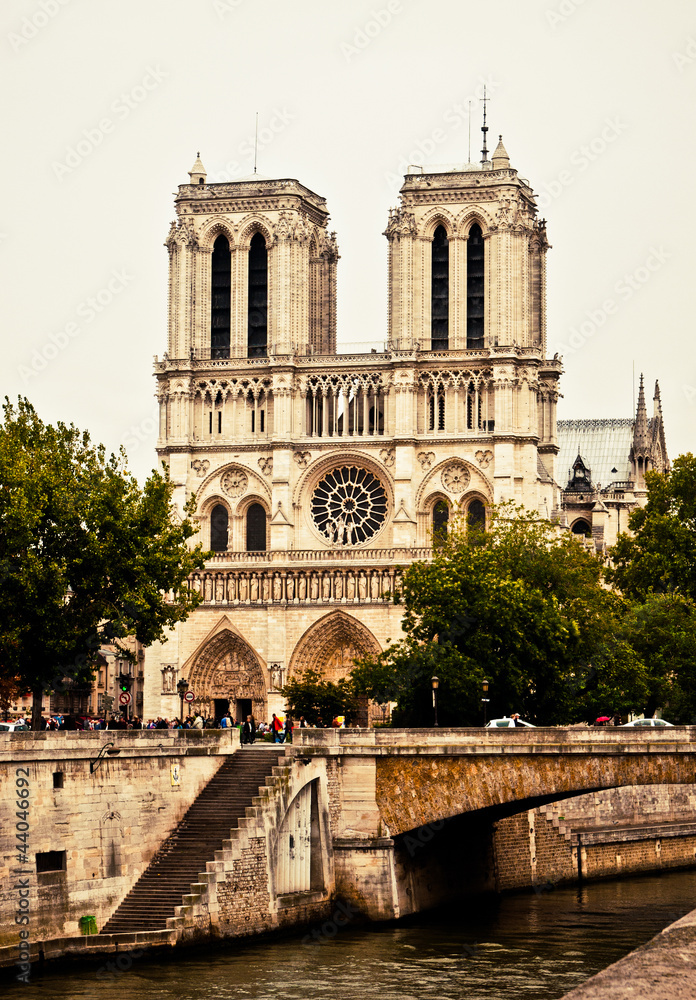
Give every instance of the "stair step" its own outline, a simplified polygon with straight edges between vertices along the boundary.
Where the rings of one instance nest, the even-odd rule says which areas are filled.
[[[274,784],[274,772],[283,773],[279,763],[284,757],[284,751],[276,747],[249,749],[226,760],[189,808],[177,827],[162,844],[145,870],[99,933],[104,934],[168,928],[170,921],[182,920],[174,914],[177,909],[199,900],[209,883],[200,881],[206,874],[206,864],[215,862],[217,855],[230,848],[241,824],[246,821],[246,812],[259,798],[259,790]],[[190,892],[193,885],[197,891]]]

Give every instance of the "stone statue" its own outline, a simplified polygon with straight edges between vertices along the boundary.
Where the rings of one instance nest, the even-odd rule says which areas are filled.
[[[331,596],[331,580],[329,574],[324,574],[322,578],[322,595],[324,600],[329,600]]]
[[[367,581],[365,575],[361,572],[359,576],[358,583],[358,593],[360,600],[365,600],[367,596]]]
[[[163,693],[172,693],[174,690],[174,669],[170,666],[168,666],[163,669]]]
[[[196,575],[193,580],[193,588],[197,593],[201,594],[201,581],[200,576]]]
[[[288,601],[292,601],[294,597],[294,592],[295,586],[294,577],[292,574],[288,574],[286,582],[286,595]]]
[[[277,574],[275,574],[273,580],[273,601],[280,601],[282,598],[282,582],[280,576]]]
[[[204,585],[205,587],[205,592],[204,596],[205,602],[209,603],[212,601],[213,591],[213,584],[211,576],[206,576]]]
[[[319,596],[319,588],[318,579],[316,574],[312,574],[310,588],[310,595],[312,600],[317,600]]]
[[[379,581],[379,577],[378,573],[372,573],[370,580],[370,586],[371,596],[372,600],[376,600],[379,598],[380,590]]]
[[[236,598],[236,578],[233,574],[229,574],[227,581],[227,588],[228,602],[233,603]]]
[[[224,600],[224,579],[221,575],[217,575],[215,582],[215,599],[217,603],[222,603]]]
[[[268,603],[270,599],[270,581],[269,574],[265,573],[263,577],[262,586],[263,601]]]
[[[240,602],[246,602],[248,597],[248,581],[246,575],[242,574],[239,579],[239,598]]]
[[[307,583],[305,575],[301,574],[298,581],[298,597],[301,602],[303,602],[306,600],[307,592]]]
[[[348,600],[353,600],[355,596],[355,582],[354,577],[352,572],[349,572],[347,576],[346,591],[346,595]]]
[[[336,575],[334,585],[334,594],[337,601],[342,599],[343,595],[343,574],[339,572]]]
[[[259,593],[259,583],[258,578],[256,574],[252,574],[250,586],[250,595],[251,601],[255,602],[258,601]]]

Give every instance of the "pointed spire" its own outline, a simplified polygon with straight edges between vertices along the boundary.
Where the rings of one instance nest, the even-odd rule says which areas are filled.
[[[200,157],[200,152],[198,152],[196,160],[192,168],[189,172],[190,182],[192,184],[205,184],[207,175],[206,171]]]
[[[654,406],[653,411],[654,417],[662,417],[661,398],[659,386],[659,383],[656,379],[653,401]]]
[[[499,137],[499,142],[492,156],[492,163],[493,169],[504,169],[510,167],[509,157],[502,141],[502,134]]]
[[[638,399],[634,431],[633,449],[636,456],[644,456],[649,446],[647,409],[646,409],[643,374],[641,372]]]

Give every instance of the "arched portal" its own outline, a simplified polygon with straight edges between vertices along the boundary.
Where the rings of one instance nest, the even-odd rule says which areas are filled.
[[[206,716],[215,717],[215,702],[229,700],[230,710],[237,720],[243,715],[252,714],[257,722],[265,720],[267,715],[267,694],[263,668],[254,650],[244,640],[229,629],[225,629],[213,637],[197,655],[188,673],[189,687],[195,694],[194,706]]]
[[[289,673],[290,677],[296,676],[308,669],[314,669],[322,672],[326,679],[335,683],[350,674],[355,658],[380,653],[380,645],[368,628],[351,616],[341,611],[337,611],[324,616],[306,631],[298,643],[291,659]]]

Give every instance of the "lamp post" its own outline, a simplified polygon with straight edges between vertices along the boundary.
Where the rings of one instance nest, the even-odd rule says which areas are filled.
[[[189,687],[188,681],[182,678],[177,682],[177,689],[180,699],[181,708],[180,709],[180,720],[183,725],[184,718],[184,699]]]
[[[482,698],[484,723],[484,728],[487,723],[487,705],[489,701],[488,695],[489,683],[487,679],[483,679],[482,684],[483,697]]]
[[[437,700],[437,695],[439,684],[439,679],[437,676],[433,676],[431,680],[432,688],[433,705],[434,717],[434,727],[438,727]]]

